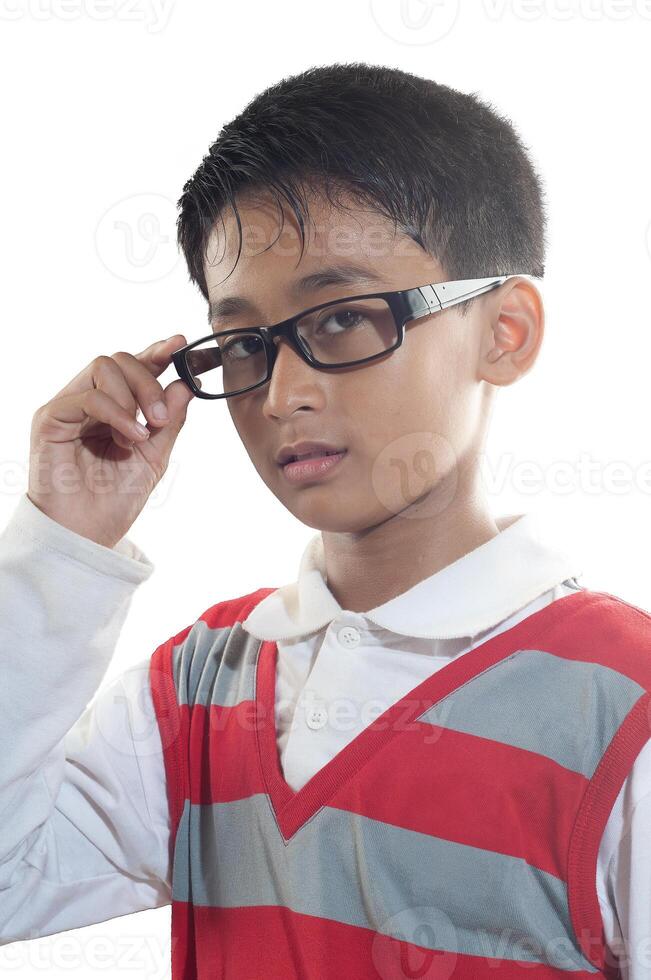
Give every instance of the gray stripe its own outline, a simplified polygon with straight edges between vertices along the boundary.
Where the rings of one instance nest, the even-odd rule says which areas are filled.
[[[365,928],[428,948],[478,956],[543,963],[563,969],[598,972],[574,944],[564,882],[518,858],[416,832],[338,808],[324,807],[287,842],[281,837],[265,793],[234,801],[209,805],[185,805],[177,836],[172,883],[172,900],[215,907],[287,906],[295,911]]]
[[[591,778],[604,752],[624,719],[645,690],[635,681],[613,669],[596,663],[569,660],[541,650],[521,650],[483,672],[425,711],[418,720],[532,751],[551,759],[568,769]]]
[[[178,704],[232,706],[253,698],[255,662],[261,641],[245,631],[238,621],[232,626],[211,629],[203,620],[197,620],[184,640],[174,647],[172,658],[172,671]]]

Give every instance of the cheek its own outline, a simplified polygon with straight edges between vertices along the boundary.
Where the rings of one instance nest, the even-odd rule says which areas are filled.
[[[410,344],[407,337],[402,346],[374,372],[370,371],[351,393],[359,406],[363,428],[385,438],[391,434],[427,429],[439,429],[452,410],[450,402],[454,388],[452,374],[441,367],[441,358],[431,344],[419,343]]]
[[[455,395],[455,373],[441,369],[436,352],[431,345],[413,345],[405,356],[383,365],[384,370],[376,372],[373,385],[360,384],[355,393],[360,415],[356,429],[359,433],[361,456],[372,493],[387,511],[395,513],[410,505],[444,476],[455,472],[459,454],[458,414],[462,409],[462,398]]]

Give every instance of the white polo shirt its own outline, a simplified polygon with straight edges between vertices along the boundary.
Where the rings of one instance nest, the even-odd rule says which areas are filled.
[[[170,903],[169,820],[162,752],[148,681],[149,656],[167,637],[153,636],[151,649],[93,699],[110,662],[135,589],[155,571],[152,562],[127,536],[111,550],[74,533],[48,518],[23,494],[0,540],[0,650],[3,662],[3,709],[0,713],[0,811],[3,815],[0,833],[0,944],[43,936]],[[297,578],[263,598],[242,624],[254,637],[277,641],[276,719],[279,756],[286,780],[296,791],[379,714],[439,668],[575,588],[583,572],[575,556],[566,554],[544,512],[495,517],[501,533],[401,594],[364,613],[343,610],[328,588],[321,533],[313,534],[302,551]],[[651,742],[637,758],[609,816],[599,849],[596,884],[608,943],[619,953],[625,936],[631,962],[622,966],[624,980],[651,980],[651,949],[647,950],[651,911]]]

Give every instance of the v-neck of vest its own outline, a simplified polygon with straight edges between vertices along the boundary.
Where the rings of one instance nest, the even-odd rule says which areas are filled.
[[[300,788],[296,791],[286,782],[278,754],[275,709],[276,672],[278,649],[276,641],[261,641],[256,659],[254,696],[257,746],[262,777],[279,830],[287,843],[315,813],[325,806],[339,788],[358,771],[361,766],[385,745],[409,729],[411,724],[435,704],[492,667],[521,651],[532,636],[538,644],[562,616],[572,614],[601,597],[587,588],[559,597],[508,629],[484,641],[437,670],[391,705],[350,741]]]

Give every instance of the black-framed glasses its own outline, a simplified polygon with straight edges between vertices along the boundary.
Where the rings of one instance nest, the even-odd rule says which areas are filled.
[[[262,386],[271,378],[277,352],[274,338],[284,336],[303,360],[314,368],[326,370],[368,363],[397,349],[403,342],[406,324],[453,306],[501,285],[509,276],[498,276],[492,278],[460,280],[429,284],[402,290],[368,293],[319,304],[271,326],[237,328],[211,333],[173,352],[171,358],[179,376],[199,398],[214,399],[231,397]]]

